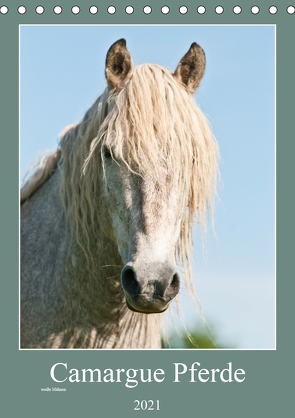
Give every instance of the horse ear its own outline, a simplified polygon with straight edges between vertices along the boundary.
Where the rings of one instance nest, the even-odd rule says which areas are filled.
[[[105,72],[106,78],[108,83],[111,88],[119,89],[123,88],[126,82],[130,77],[132,71],[133,65],[133,61],[131,56],[126,46],[126,39],[120,39],[113,44],[110,48],[107,54],[106,59],[106,65]]]
[[[199,85],[204,74],[206,61],[205,54],[202,48],[196,43],[192,43],[192,44],[189,50],[184,56],[179,63],[174,73],[174,77],[180,82],[185,85],[189,93],[195,93]]]

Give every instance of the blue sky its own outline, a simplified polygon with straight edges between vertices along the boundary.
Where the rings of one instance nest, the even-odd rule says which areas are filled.
[[[174,70],[192,42],[200,43],[206,54],[207,64],[205,75],[196,96],[197,103],[208,117],[220,146],[222,184],[219,190],[220,202],[216,202],[215,222],[216,238],[210,228],[207,232],[204,255],[198,228],[194,233],[194,265],[195,287],[201,300],[205,316],[215,330],[221,342],[240,348],[274,348],[275,226],[275,26],[197,26],[21,26],[21,76],[21,139],[20,168],[21,180],[39,150],[56,148],[59,132],[67,125],[80,120],[86,111],[105,87],[104,68],[105,56],[110,45],[121,37],[125,38],[135,64],[147,62],[155,63]],[[188,298],[182,289],[181,297],[187,324],[192,328],[199,322],[192,307],[188,308]]]

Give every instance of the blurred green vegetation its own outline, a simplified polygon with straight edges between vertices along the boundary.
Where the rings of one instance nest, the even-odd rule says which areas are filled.
[[[198,326],[193,330],[188,330],[188,333],[178,334],[176,331],[170,334],[168,341],[162,340],[162,348],[167,349],[173,349],[177,348],[186,349],[207,349],[230,348],[235,348],[230,345],[225,345],[220,343],[218,336],[212,327],[206,326]]]

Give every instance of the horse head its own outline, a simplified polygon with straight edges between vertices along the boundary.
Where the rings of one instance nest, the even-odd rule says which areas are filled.
[[[187,53],[180,61],[175,72],[171,73],[159,66],[147,64],[134,67],[132,57],[127,49],[125,40],[121,39],[112,45],[107,54],[105,72],[109,90],[107,115],[100,130],[100,153],[103,170],[103,192],[111,220],[110,226],[104,225],[105,232],[117,242],[119,252],[125,264],[121,272],[121,282],[129,310],[145,313],[159,313],[165,311],[180,289],[180,277],[177,266],[177,253],[182,260],[184,252],[188,258],[188,248],[193,218],[198,211],[203,223],[205,207],[210,201],[216,166],[215,144],[212,137],[208,135],[206,122],[193,100],[193,95],[200,83],[205,69],[205,54],[200,46],[194,42]]]

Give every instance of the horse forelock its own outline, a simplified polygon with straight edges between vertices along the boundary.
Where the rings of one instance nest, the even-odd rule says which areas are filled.
[[[99,109],[92,122],[99,118],[99,128],[90,140],[89,148],[83,164],[84,175],[88,172],[95,174],[97,167],[97,157],[104,144],[130,169],[143,176],[148,175],[153,177],[155,181],[162,181],[162,168],[161,164],[165,164],[172,175],[172,181],[182,181],[188,188],[192,187],[194,191],[194,198],[199,201],[194,210],[199,212],[201,222],[205,223],[206,206],[212,207],[212,200],[215,190],[218,159],[218,151],[216,142],[212,134],[208,121],[196,104],[193,98],[173,76],[169,71],[157,65],[145,64],[134,67],[131,79],[122,90],[117,93],[105,94],[103,102],[108,104],[108,113],[102,122]]]

